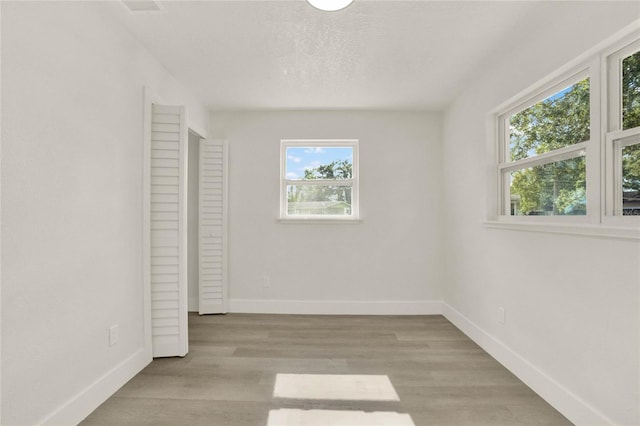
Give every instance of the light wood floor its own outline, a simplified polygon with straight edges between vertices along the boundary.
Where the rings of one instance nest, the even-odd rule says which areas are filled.
[[[461,332],[442,316],[318,316],[237,314],[202,316],[189,314],[190,352],[185,358],[156,359],[90,415],[82,425],[195,425],[266,426],[269,410],[281,408],[392,411],[410,414],[415,425],[566,425],[571,423]],[[400,402],[315,401],[272,398],[276,373],[335,374],[387,374],[400,398]]]

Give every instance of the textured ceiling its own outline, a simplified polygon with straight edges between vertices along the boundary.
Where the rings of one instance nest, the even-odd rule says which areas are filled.
[[[119,1],[104,5],[165,67],[211,109],[420,109],[437,110],[446,106],[488,62],[539,28],[558,23],[594,2],[572,2],[396,1],[357,0],[345,10],[330,13],[318,11],[303,1],[182,1],[162,1],[163,13],[131,14]]]

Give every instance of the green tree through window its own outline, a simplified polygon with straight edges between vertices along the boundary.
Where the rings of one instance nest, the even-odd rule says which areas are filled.
[[[509,145],[511,162],[558,149],[588,140],[590,135],[589,80],[587,78],[552,96],[510,117],[510,138]],[[511,172],[511,182],[512,214],[537,215],[586,215],[586,163],[583,157],[579,157]]]
[[[289,186],[288,191],[288,199],[289,203],[309,202],[321,202],[325,201],[336,202],[343,202],[350,206],[352,193],[351,187],[346,186],[305,185],[307,186]],[[340,180],[352,178],[352,163],[348,160],[334,160],[328,164],[309,169],[305,169],[304,180]]]
[[[357,219],[359,211],[358,204],[358,140],[281,140],[281,217],[285,218],[348,219]]]
[[[640,51],[622,60],[622,124],[623,129],[629,129],[640,126]],[[640,144],[627,146],[623,149],[622,164],[623,188],[623,192],[640,191]]]

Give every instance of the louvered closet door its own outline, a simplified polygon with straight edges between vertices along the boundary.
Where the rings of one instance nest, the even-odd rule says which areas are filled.
[[[226,222],[227,192],[227,146],[226,141],[210,140],[200,140],[199,165],[199,314],[227,313],[228,293],[226,260],[227,246],[227,226]]]
[[[184,108],[177,106],[152,105],[151,137],[150,192],[150,247],[152,330],[153,357],[184,356],[188,350],[187,326],[186,261],[186,185],[187,131]]]

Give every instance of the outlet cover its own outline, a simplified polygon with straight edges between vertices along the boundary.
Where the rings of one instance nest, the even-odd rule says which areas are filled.
[[[118,343],[119,333],[119,329],[118,325],[114,325],[109,328],[109,346],[113,346]]]
[[[505,324],[505,310],[503,307],[499,307],[498,310],[497,319],[500,324]]]

